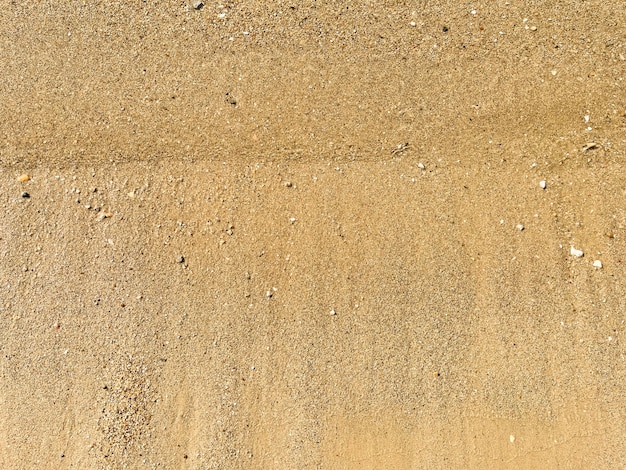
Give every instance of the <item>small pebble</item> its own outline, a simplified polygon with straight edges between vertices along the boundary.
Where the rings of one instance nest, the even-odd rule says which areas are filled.
[[[414,27],[416,26],[416,22],[415,21],[411,21],[410,24],[410,26]]]
[[[547,185],[545,180],[543,180],[539,182],[539,185],[541,189],[546,189],[546,187]]]
[[[284,183],[284,186],[288,188],[290,188],[294,185],[289,181],[288,181]]]
[[[581,250],[576,249],[574,246],[571,246],[570,253],[573,256],[579,258],[584,256],[584,252]]]
[[[514,435],[510,435],[510,439],[509,437],[511,443],[512,443],[516,440],[515,439]]]
[[[30,198],[30,194],[27,192],[22,192],[21,195],[22,198]]]
[[[203,8],[204,4],[205,3],[201,0],[194,0],[192,3],[192,7],[197,10],[199,10]]]
[[[417,167],[423,170],[425,169],[425,165],[424,164],[420,162],[420,164],[419,162],[417,166],[419,166]]]
[[[30,176],[27,174],[23,174],[18,177],[18,182],[22,183],[30,180]]]
[[[537,29],[537,27],[535,26],[531,26],[530,29],[532,31],[536,31]]]
[[[333,309],[330,310],[330,315],[332,316],[336,315],[336,311]]]
[[[185,261],[185,260],[184,256],[181,255],[177,257],[176,261],[179,263],[184,263]]]
[[[295,223],[297,219],[293,217],[292,217],[289,219],[290,223],[290,224],[294,224]]]
[[[596,260],[593,262],[593,266],[599,269],[602,269],[603,265],[601,261],[600,260]]]
[[[519,231],[523,231],[525,229],[524,225],[520,224],[517,224],[516,227]]]

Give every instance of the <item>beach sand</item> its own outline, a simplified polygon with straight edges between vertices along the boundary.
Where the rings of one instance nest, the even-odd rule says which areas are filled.
[[[0,469],[547,469],[612,469],[626,466],[624,321],[626,304],[626,175],[625,10],[619,1],[507,2],[476,4],[397,2],[207,2],[198,10],[188,2],[6,2],[0,13],[0,402]]]

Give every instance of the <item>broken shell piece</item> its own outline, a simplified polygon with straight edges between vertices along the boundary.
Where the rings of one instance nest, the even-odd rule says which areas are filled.
[[[591,142],[586,144],[582,147],[583,152],[584,151],[587,151],[598,148],[598,144],[594,143],[596,142]]]
[[[579,258],[584,256],[584,252],[581,250],[576,249],[574,246],[571,246],[570,253],[573,256]]]
[[[539,185],[541,189],[546,189],[546,187],[547,185],[545,180],[543,180],[539,182]]]
[[[596,260],[593,262],[593,266],[599,269],[601,269],[603,266],[602,262],[600,260]]]

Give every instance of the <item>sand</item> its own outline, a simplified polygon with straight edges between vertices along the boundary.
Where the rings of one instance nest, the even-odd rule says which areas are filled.
[[[189,2],[58,2],[6,2],[0,13],[0,72],[0,469],[314,469],[522,468],[611,469],[626,466],[624,321],[626,281],[626,174],[625,11],[620,1],[508,2],[477,4],[394,2],[208,2],[199,10]]]

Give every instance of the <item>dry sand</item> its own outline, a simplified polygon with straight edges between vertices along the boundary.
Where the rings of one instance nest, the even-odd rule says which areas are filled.
[[[626,466],[626,368],[623,341],[626,301],[626,92],[626,14],[622,1],[374,2],[208,2],[198,11],[185,1],[69,2],[51,1],[4,2],[0,11],[0,469],[462,469],[509,468],[614,469]]]

